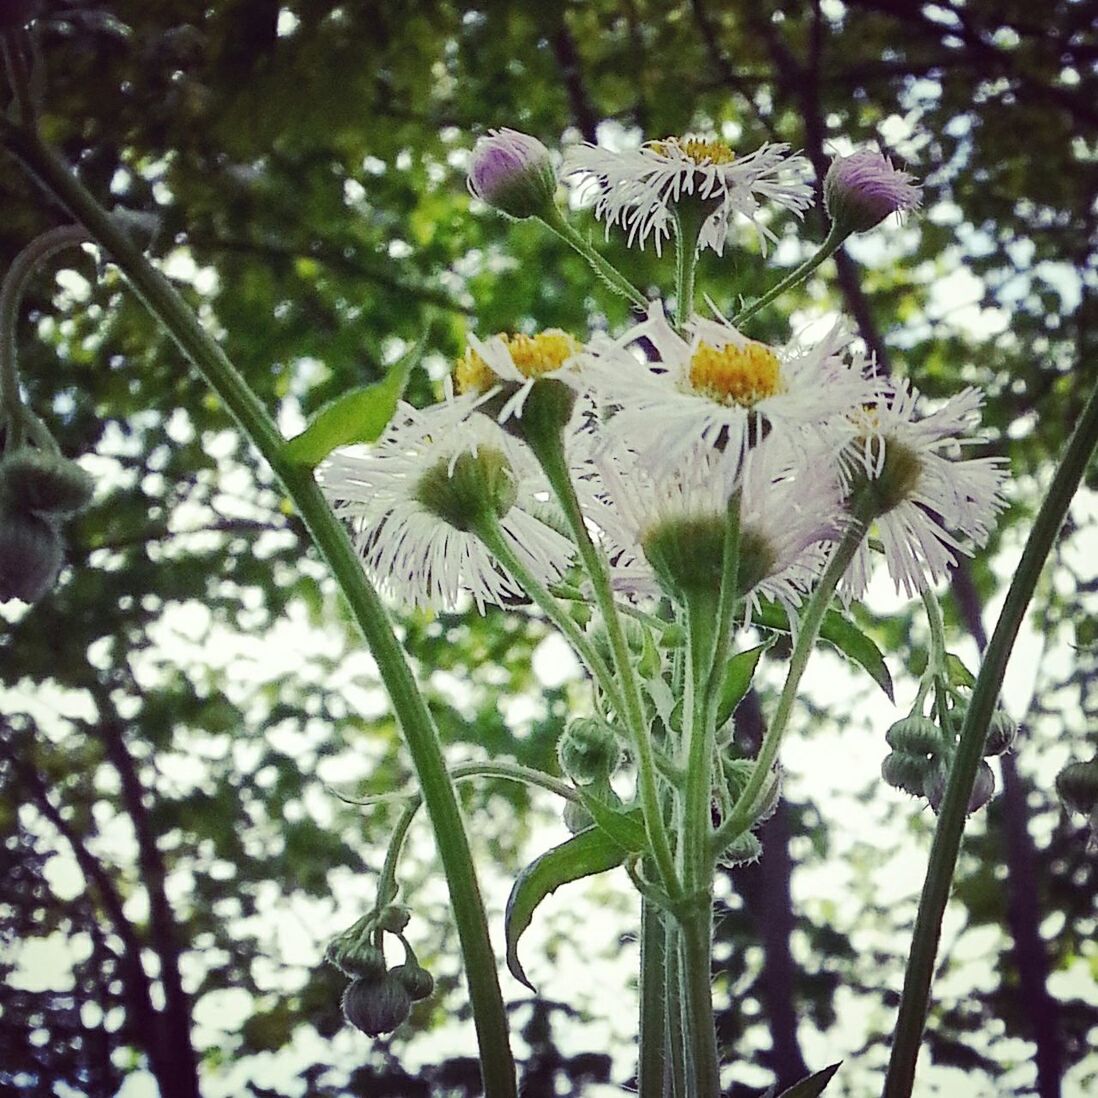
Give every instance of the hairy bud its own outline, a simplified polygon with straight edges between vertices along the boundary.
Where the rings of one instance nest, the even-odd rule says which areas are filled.
[[[391,974],[402,983],[413,1002],[428,998],[433,992],[435,983],[431,974],[417,963],[407,962],[392,969]]]
[[[379,980],[355,979],[345,990],[342,1000],[342,1009],[347,1021],[373,1038],[393,1031],[407,1019],[411,1009],[411,996],[402,982],[391,973],[387,973]]]
[[[61,541],[55,526],[42,518],[6,507],[0,500],[0,603],[16,598],[29,603],[36,601],[52,589],[61,566],[63,555]]]
[[[620,749],[612,731],[601,721],[595,718],[578,718],[569,724],[558,742],[558,758],[563,772],[576,784],[586,784],[607,779],[620,763]]]
[[[94,489],[94,483],[90,475],[77,464],[61,456],[24,448],[0,460],[0,497],[4,498],[13,510],[36,514],[42,517],[70,515],[82,509],[90,502]]]

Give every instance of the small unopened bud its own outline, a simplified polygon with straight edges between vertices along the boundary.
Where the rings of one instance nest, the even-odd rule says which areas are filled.
[[[400,934],[407,926],[411,916],[409,908],[400,904],[391,904],[384,907],[378,914],[377,925],[382,929],[394,934]]]
[[[889,159],[876,150],[865,149],[833,160],[824,180],[824,196],[825,206],[834,228],[846,235],[865,232],[874,228],[892,213],[903,214],[920,206],[920,189],[909,173],[894,168]]]
[[[886,734],[886,740],[889,746],[896,751],[912,755],[937,755],[944,749],[944,741],[941,732],[935,722],[926,717],[917,714],[913,714],[891,725]]]
[[[90,502],[94,489],[94,483],[90,475],[74,462],[61,456],[23,448],[4,458],[0,463],[0,498],[6,499],[11,509],[43,516],[66,516],[81,510]]]
[[[762,852],[762,843],[752,831],[744,831],[732,843],[721,852],[718,860],[724,865],[730,867],[757,862]]]
[[[983,751],[985,757],[998,756],[1010,750],[1017,736],[1018,730],[1018,725],[1010,716],[1001,710],[996,709],[991,718]]]
[[[34,515],[11,509],[0,501],[0,603],[16,598],[29,603],[36,601],[53,588],[62,562],[62,547],[59,535],[53,524]]]
[[[931,766],[924,754],[915,755],[902,751],[894,751],[883,759],[881,770],[882,777],[887,784],[915,796],[924,794]]]
[[[416,963],[408,962],[392,969],[391,974],[401,982],[414,1002],[428,998],[433,992],[435,984],[433,978],[429,972]]]
[[[1071,762],[1061,770],[1055,780],[1056,789],[1061,801],[1068,809],[1088,816],[1098,811],[1098,754],[1087,762]]]
[[[325,959],[349,977],[355,977],[370,981],[377,981],[386,971],[387,967],[383,952],[369,942],[353,941],[346,938],[340,938],[330,943],[325,954]]]
[[[558,758],[563,772],[576,784],[586,784],[600,780],[605,781],[620,763],[621,751],[612,730],[597,718],[578,718],[568,725],[558,742]]]
[[[554,202],[557,180],[547,148],[534,137],[510,129],[490,130],[474,147],[468,179],[468,188],[473,195],[511,218],[522,219],[543,214]]]
[[[562,815],[563,823],[570,833],[574,835],[586,830],[594,825],[594,819],[586,808],[581,802],[568,800],[565,805]]]
[[[345,990],[342,1000],[342,1009],[347,1021],[363,1032],[374,1037],[393,1031],[407,1019],[411,1009],[411,996],[402,982],[391,973],[387,973],[379,980],[355,979]]]
[[[994,794],[995,782],[994,775],[986,761],[980,760],[966,809],[966,814],[971,814],[988,803]],[[944,766],[938,765],[926,781],[925,794],[932,810],[936,813],[940,812],[948,783],[949,773]]]

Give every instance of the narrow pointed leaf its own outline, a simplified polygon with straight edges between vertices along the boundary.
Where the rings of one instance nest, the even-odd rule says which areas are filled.
[[[819,636],[865,670],[891,701],[895,700],[892,680],[883,656],[876,643],[855,624],[837,611],[831,610],[825,615]],[[763,605],[753,616],[754,621],[768,628],[783,632],[789,632],[789,625],[785,612],[774,603]]]
[[[340,446],[373,441],[379,437],[392,418],[398,402],[404,393],[411,371],[419,360],[423,347],[422,341],[393,365],[382,379],[372,384],[354,389],[328,403],[315,414],[304,431],[288,441],[285,447],[285,456],[295,463],[314,467]]]
[[[965,687],[970,689],[975,686],[976,679],[957,655],[953,653],[947,653],[946,659],[948,675],[950,684],[955,687]]]
[[[507,965],[512,974],[532,991],[537,991],[527,978],[519,960],[517,950],[519,939],[529,925],[534,912],[541,902],[561,885],[617,867],[626,858],[626,851],[600,828],[592,827],[574,836],[564,843],[551,849],[524,868],[514,883],[507,904],[505,918]]]
[[[840,1061],[801,1080],[783,1092],[778,1098],[817,1098],[825,1089],[841,1065]]]
[[[750,649],[739,653],[729,659],[725,666],[724,678],[718,699],[716,720],[718,728],[728,720],[749,689],[760,657],[763,651],[770,647],[771,640]]]
[[[647,834],[643,821],[643,815],[640,808],[625,811],[613,807],[583,790],[579,790],[584,805],[600,829],[605,832],[621,847],[629,853],[638,853],[648,850]]]

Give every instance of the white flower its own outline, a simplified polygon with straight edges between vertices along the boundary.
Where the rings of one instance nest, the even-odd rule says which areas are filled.
[[[805,464],[779,441],[768,441],[754,449],[738,476],[733,476],[717,452],[700,444],[673,469],[655,471],[629,450],[607,445],[592,453],[590,460],[599,477],[585,483],[584,508],[598,531],[612,565],[614,587],[637,597],[655,597],[662,591],[656,569],[649,562],[654,542],[673,530],[682,541],[683,565],[717,590],[719,586],[727,508],[735,494],[740,498],[740,556],[739,587],[745,599],[744,619],[748,624],[763,598],[778,601],[795,623],[797,606],[826,563],[827,548],[837,535],[833,522],[842,509],[837,464],[833,455]]]
[[[559,329],[548,329],[534,336],[501,333],[482,341],[472,335],[468,336],[469,347],[455,365],[454,377],[458,392],[464,394],[481,394],[486,397],[501,388],[514,388],[498,411],[497,420],[503,424],[512,416],[521,418],[523,407],[535,381],[541,378],[562,378],[575,367],[577,355],[582,351],[582,345],[571,335]]]
[[[403,402],[380,440],[371,448],[340,451],[320,470],[321,486],[340,516],[351,520],[366,567],[381,588],[415,607],[454,608],[462,592],[468,592],[481,611],[486,603],[505,604],[524,596],[515,579],[493,559],[474,532],[441,517],[439,508],[426,505],[428,486],[459,475],[469,454],[479,459],[491,475],[494,505],[504,537],[525,566],[543,583],[555,582],[571,563],[572,543],[532,513],[545,505],[536,498],[545,491],[537,468],[525,449],[485,416],[471,413],[475,400],[459,398],[418,410]]]
[[[957,563],[957,553],[969,554],[987,541],[997,512],[1005,505],[1000,493],[1006,472],[1002,458],[962,458],[963,448],[979,440],[963,436],[974,424],[984,397],[975,389],[966,389],[935,411],[917,420],[915,412],[919,392],[902,379],[886,394],[854,415],[859,440],[847,450],[847,474],[856,492],[859,481],[871,492],[876,512],[874,533],[883,547],[886,564],[893,581],[910,596],[946,574],[948,568]],[[870,572],[870,548],[863,543],[844,578],[842,593],[846,599],[863,596]]]
[[[698,243],[699,249],[707,247],[722,255],[730,221],[737,212],[756,225],[764,251],[766,239],[777,240],[772,231],[759,221],[760,202],[770,203],[799,214],[812,203],[812,187],[800,178],[810,166],[804,156],[789,153],[788,144],[767,144],[738,159],[727,143],[712,135],[689,134],[645,143],[637,149],[616,152],[588,144],[572,147],[565,155],[563,175],[584,175],[580,193],[595,193],[594,215],[609,226],[619,225],[628,232],[628,244],[643,247],[651,234],[659,255],[672,220],[672,207],[689,195],[713,207],[704,221]]]
[[[670,326],[659,302],[652,303],[647,318],[614,343],[594,341],[578,376],[602,401],[619,408],[604,427],[659,468],[672,469],[699,443],[720,450],[734,476],[752,445],[768,434],[781,434],[791,443],[802,437],[806,445],[822,433],[837,449],[841,436],[852,437],[854,432],[844,413],[877,395],[877,384],[863,376],[860,359],[848,364],[842,355],[850,337],[838,324],[816,345],[803,349],[792,345],[778,350],[747,338],[725,320],[694,317],[686,325],[686,339]],[[642,364],[624,346],[645,337],[658,357]]]

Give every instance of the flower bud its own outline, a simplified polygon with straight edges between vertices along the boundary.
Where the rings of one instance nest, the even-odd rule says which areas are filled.
[[[913,714],[891,725],[886,734],[886,743],[897,752],[919,756],[936,755],[942,752],[945,746],[942,734],[936,723],[928,718],[917,714]]]
[[[1002,710],[996,709],[990,721],[983,753],[985,757],[998,756],[1010,750],[1016,738],[1018,731],[1018,725],[1011,717]]]
[[[995,780],[993,772],[986,761],[980,760],[966,810],[966,814],[971,814],[986,805],[993,796],[995,789]]]
[[[881,770],[882,777],[889,785],[915,796],[923,795],[932,764],[928,760],[924,754],[910,754],[904,751],[894,751],[883,759]]]
[[[399,904],[388,904],[378,913],[377,924],[380,928],[394,934],[400,934],[407,926],[411,916],[410,910],[406,906]]]
[[[74,462],[58,455],[23,448],[0,461],[0,498],[4,498],[12,509],[45,517],[52,515],[65,516],[79,511],[90,502],[95,486],[90,475]]]
[[[392,969],[391,974],[402,983],[413,1002],[428,998],[433,992],[435,984],[433,978],[429,972],[416,963],[408,962]]]
[[[329,944],[325,954],[325,959],[349,977],[372,981],[376,981],[385,973],[387,968],[383,952],[368,941],[351,940],[344,937],[335,940]]]
[[[752,831],[744,831],[732,843],[721,852],[719,860],[724,866],[731,867],[755,862],[761,857],[762,849],[762,843]]]
[[[542,214],[554,202],[557,180],[547,148],[534,137],[510,129],[491,130],[475,143],[467,184],[473,195],[511,218],[521,219]]]
[[[891,213],[903,214],[920,206],[920,189],[909,173],[894,168],[889,159],[876,150],[864,149],[847,156],[835,158],[826,174],[823,187],[825,206],[835,230],[847,235],[869,231],[878,225]]]
[[[52,589],[62,563],[62,545],[56,527],[40,517],[11,509],[0,501],[0,604],[14,598],[30,603],[36,601]]]
[[[593,826],[595,821],[587,809],[581,802],[568,800],[565,805],[562,815],[562,819],[565,826],[571,834],[575,835]]]
[[[391,1032],[406,1020],[411,1010],[411,998],[404,984],[391,973],[387,973],[379,980],[354,979],[345,990],[342,1000],[342,1009],[347,1021],[363,1032],[373,1037]]]
[[[558,742],[558,757],[562,771],[576,784],[587,784],[601,780],[605,781],[620,763],[620,748],[611,730],[601,721],[595,718],[578,718],[569,724]]]
[[[1086,762],[1071,762],[1060,771],[1055,780],[1058,795],[1067,809],[1086,815],[1092,815],[1098,808],[1098,755]]]

